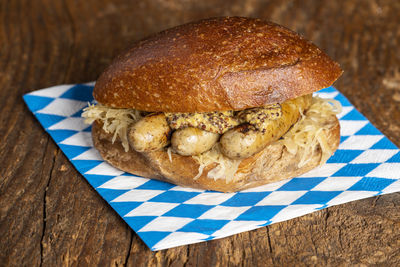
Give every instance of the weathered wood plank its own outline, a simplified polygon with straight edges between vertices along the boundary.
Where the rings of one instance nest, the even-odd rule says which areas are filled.
[[[356,107],[395,143],[400,146],[400,54],[398,50],[400,42],[400,5],[398,1],[381,0],[317,1],[263,1],[259,0],[235,1],[212,0],[204,1],[185,0],[167,1],[150,0],[133,3],[123,0],[54,1],[46,0],[15,0],[0,2],[0,234],[0,265],[118,265],[141,266],[185,266],[342,265],[400,265],[400,193],[353,202],[324,210],[292,220],[222,239],[152,253],[138,237],[74,169],[28,111],[21,99],[22,94],[32,90],[62,83],[74,83],[94,80],[116,54],[127,48],[130,43],[156,31],[199,18],[222,15],[241,15],[265,18],[283,24],[312,40],[341,64],[346,72],[336,85]]]

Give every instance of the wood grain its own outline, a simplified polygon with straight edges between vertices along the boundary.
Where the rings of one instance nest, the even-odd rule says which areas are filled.
[[[390,266],[400,265],[400,192],[333,207],[288,221],[222,239],[155,252],[151,252],[138,237],[100,197],[76,171],[26,108],[21,97],[26,92],[63,83],[75,83],[95,80],[113,57],[128,47],[132,42],[157,31],[192,20],[221,15],[238,15],[265,18],[284,25],[300,33],[314,42],[341,64],[345,72],[336,85],[364,115],[396,144],[400,146],[400,17],[400,2],[387,0],[356,0],[340,1],[298,0],[270,1],[254,0],[238,1],[153,0],[132,2],[125,0],[54,1],[50,0],[13,0],[0,2],[0,260],[0,266],[120,265],[135,266],[288,266],[292,265],[365,266],[373,265]]]

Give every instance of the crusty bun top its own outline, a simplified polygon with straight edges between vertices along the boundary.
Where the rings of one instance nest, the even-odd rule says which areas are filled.
[[[257,19],[237,17],[222,17],[209,19],[182,25],[166,30],[134,44],[132,48],[117,58],[101,75],[97,81],[94,90],[94,98],[100,103],[108,106],[122,108],[132,108],[145,111],[182,112],[203,112],[227,110],[239,110],[274,103],[281,103],[289,99],[316,91],[329,86],[341,75],[342,71],[338,65],[317,47],[294,32],[276,24]]]

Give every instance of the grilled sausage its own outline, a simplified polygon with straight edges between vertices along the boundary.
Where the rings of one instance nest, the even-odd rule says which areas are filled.
[[[291,100],[287,101],[281,104],[282,108],[282,116],[274,120],[269,120],[263,131],[256,130],[254,127],[249,124],[242,124],[230,130],[223,134],[220,140],[222,153],[226,156],[232,159],[241,159],[249,157],[264,149],[270,143],[279,139],[283,134],[287,132],[292,125],[299,119],[301,112],[309,107],[311,103],[311,94]]]
[[[135,150],[139,152],[151,151],[155,151],[161,149],[169,144],[169,139],[171,132],[171,130],[166,120],[165,115],[161,113],[162,114],[151,114],[141,119],[132,126],[129,131],[128,137],[131,147]]]
[[[211,149],[214,144],[218,141],[220,135],[219,134],[206,131],[196,128],[189,127],[177,130],[172,134],[171,145],[174,151],[179,154],[185,156],[195,155],[200,154]]]

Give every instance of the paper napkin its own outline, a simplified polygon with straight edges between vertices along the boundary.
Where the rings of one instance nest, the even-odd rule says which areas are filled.
[[[24,100],[29,108],[75,167],[93,187],[143,240],[151,250],[158,250],[220,238],[290,219],[331,206],[378,195],[400,191],[400,150],[369,122],[363,115],[358,112],[346,98],[333,87],[326,88],[317,93],[320,97],[338,99],[343,106],[343,111],[339,115],[341,127],[341,144],[336,152],[325,165],[298,177],[234,193],[224,193],[186,188],[129,174],[115,168],[103,161],[99,154],[93,147],[91,136],[91,127],[85,124],[81,116],[82,110],[92,100],[93,84],[62,85],[36,91],[24,95]]]

